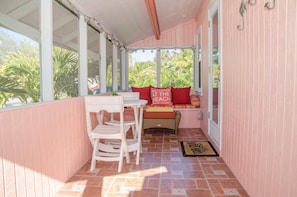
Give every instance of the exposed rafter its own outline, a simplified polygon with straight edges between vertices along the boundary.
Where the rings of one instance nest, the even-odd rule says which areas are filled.
[[[155,0],[145,0],[146,5],[148,14],[150,19],[153,31],[157,40],[161,39],[160,38],[160,30],[158,16],[156,8]]]

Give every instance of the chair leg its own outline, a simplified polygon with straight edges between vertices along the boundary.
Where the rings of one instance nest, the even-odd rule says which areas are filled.
[[[120,173],[122,171],[123,161],[123,156],[124,152],[127,152],[125,149],[124,141],[122,139],[121,144],[121,145],[119,157],[118,169],[118,173]]]
[[[133,136],[133,139],[137,139],[138,135],[138,132],[137,134],[135,125],[131,125],[132,132]]]
[[[126,159],[126,162],[129,163],[130,163],[130,157],[128,147],[128,145],[126,141],[122,141],[123,143],[123,147],[125,148],[123,148]]]
[[[94,141],[94,145],[93,150],[91,164],[90,171],[94,171],[95,170],[96,162],[96,152],[98,151],[97,148],[99,139],[95,139]]]

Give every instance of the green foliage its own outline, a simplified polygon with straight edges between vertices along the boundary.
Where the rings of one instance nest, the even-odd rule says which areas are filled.
[[[166,87],[170,86],[179,87],[185,87],[192,86],[193,80],[193,51],[190,49],[183,50],[161,50],[161,78],[160,87]],[[131,67],[129,67],[129,79],[128,84],[132,86],[142,87],[150,85],[156,86],[156,62],[148,61],[146,62],[137,62]]]
[[[22,103],[39,102],[40,100],[40,67],[38,43],[26,41],[16,42],[11,38],[7,37],[8,35],[0,31],[0,51],[3,52],[3,56],[1,56],[0,63],[0,106],[4,106],[7,101],[11,98],[18,98]],[[74,97],[78,95],[78,57],[77,53],[69,50],[56,47],[53,50],[54,96],[55,99],[69,97]]]
[[[174,87],[187,87],[192,85],[193,81],[193,52],[190,48],[186,50],[178,51],[174,50],[168,51],[163,50],[161,54],[161,82],[160,86],[163,87],[173,86]]]
[[[213,61],[212,69],[213,71],[212,70],[213,76],[213,80],[212,84],[213,88],[218,88],[219,80],[219,72],[220,72],[219,68],[220,70],[219,65],[219,59],[218,61],[219,56],[218,52],[218,48],[213,48],[213,57],[212,55]]]
[[[18,46],[17,46],[18,44],[14,41],[12,37],[11,37],[6,33],[5,33],[2,31],[0,31],[0,61],[0,65],[2,65],[5,59],[9,56],[8,53],[12,52],[10,51],[15,51]]]
[[[140,87],[144,87],[149,85],[153,85],[156,86],[156,66],[155,62],[149,61],[145,62],[136,62],[134,66],[133,67],[129,67],[129,75],[128,84],[132,84],[134,86]]]
[[[9,98],[17,98],[23,103],[34,102],[38,102],[40,99],[40,79],[39,81],[40,71],[38,58],[37,47],[38,46],[27,43],[31,46],[26,48],[26,50],[20,50],[7,53],[8,57],[4,60],[4,64],[1,68],[1,76],[0,80],[1,96],[0,95],[1,101],[0,103],[2,107]],[[26,46],[25,42],[20,45]]]
[[[65,49],[57,47],[54,47],[53,55],[54,75],[54,98],[56,99],[68,97],[74,97],[78,95],[78,54],[75,52]]]
[[[113,66],[111,62],[109,63],[107,62],[106,77],[106,85],[108,86],[112,86],[112,79],[113,81],[112,76],[113,70],[112,72]]]

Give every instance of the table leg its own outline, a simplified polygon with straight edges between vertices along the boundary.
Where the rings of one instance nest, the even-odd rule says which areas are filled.
[[[143,106],[140,106],[139,113],[138,131],[137,129],[138,134],[137,138],[138,140],[138,149],[136,159],[136,165],[139,165],[140,156],[140,152],[142,148],[141,139],[142,130],[143,114]]]

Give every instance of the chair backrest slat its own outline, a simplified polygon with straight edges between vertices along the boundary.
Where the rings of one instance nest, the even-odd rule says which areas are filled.
[[[122,96],[85,96],[85,101],[86,111],[90,113],[91,112],[99,112],[104,110],[105,111],[112,113],[118,112],[122,112],[124,111],[123,98]]]

